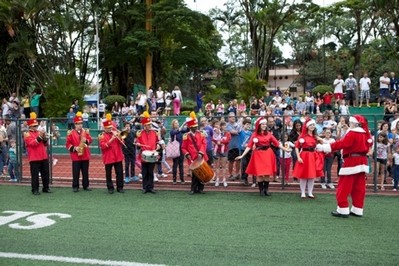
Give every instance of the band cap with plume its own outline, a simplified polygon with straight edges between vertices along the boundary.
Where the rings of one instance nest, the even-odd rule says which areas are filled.
[[[189,128],[194,127],[198,127],[198,124],[195,112],[192,111],[190,114],[190,116],[188,120],[187,121],[187,125]]]
[[[103,127],[106,128],[114,127],[113,126],[112,119],[112,115],[109,113],[106,114],[106,119],[103,123]]]
[[[38,126],[37,116],[35,112],[31,112],[30,114],[30,118],[27,122],[27,123],[29,127]]]
[[[78,111],[80,112],[77,112],[74,118],[74,123],[76,124],[83,123],[82,112]]]
[[[151,119],[150,114],[146,111],[144,111],[142,115],[141,122],[142,125],[146,125],[151,124]]]

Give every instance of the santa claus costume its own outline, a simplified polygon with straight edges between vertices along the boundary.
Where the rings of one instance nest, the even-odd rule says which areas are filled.
[[[313,119],[307,118],[302,128],[302,132],[295,144],[295,148],[298,160],[294,167],[293,176],[300,180],[301,197],[302,199],[306,198],[306,186],[308,190],[308,198],[314,199],[313,191],[314,183],[315,178],[323,176],[324,159],[324,155],[321,153],[316,151],[316,146],[318,142],[318,138],[315,134],[315,122]]]
[[[260,117],[262,118],[258,118],[255,124],[255,130],[248,142],[247,146],[242,155],[237,157],[236,160],[238,160],[245,156],[252,148],[252,155],[247,167],[246,172],[248,175],[252,175],[257,177],[258,186],[259,186],[260,195],[270,196],[268,190],[270,179],[273,179],[273,177],[277,172],[277,166],[276,157],[274,152],[271,148],[271,145],[282,149],[289,152],[289,149],[283,147],[278,141],[267,129],[267,119]]]
[[[317,149],[327,153],[342,149],[343,159],[344,161],[339,173],[339,178],[338,187],[336,193],[337,207],[336,211],[332,211],[331,214],[336,217],[346,218],[350,215],[359,217],[363,216],[363,210],[366,191],[366,175],[369,171],[368,161],[367,157],[371,152],[373,140],[369,132],[367,121],[362,115],[355,115],[349,118],[350,129],[343,139],[331,144],[318,145]],[[350,194],[352,198],[352,207],[349,209],[348,197]]]

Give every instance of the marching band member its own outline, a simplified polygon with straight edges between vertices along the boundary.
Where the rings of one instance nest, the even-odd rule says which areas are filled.
[[[144,194],[148,192],[152,193],[156,193],[154,189],[154,170],[155,164],[157,160],[147,160],[144,156],[143,152],[147,151],[151,151],[156,157],[156,150],[159,150],[161,148],[159,143],[160,139],[160,135],[156,131],[152,129],[152,122],[149,114],[146,110],[141,119],[141,123],[143,126],[143,130],[139,130],[136,135],[136,145],[140,148],[142,171],[142,191]]]
[[[255,125],[255,129],[252,135],[247,144],[246,148],[241,156],[236,157],[236,160],[239,160],[246,156],[252,149],[252,154],[246,170],[246,174],[256,176],[259,188],[260,196],[270,196],[270,193],[268,191],[269,183],[274,177],[277,171],[277,166],[276,157],[274,151],[270,148],[273,146],[284,150],[288,152],[290,150],[282,146],[274,136],[268,131],[267,126],[267,120],[263,117],[261,117],[256,120]]]
[[[184,155],[187,160],[189,165],[196,160],[204,159],[206,163],[208,157],[206,151],[207,146],[206,139],[206,133],[198,130],[198,124],[197,119],[194,112],[190,112],[190,119],[186,121],[188,129],[191,130],[183,135],[183,140],[181,149]],[[193,172],[192,175],[192,179],[190,195],[192,195],[195,193],[203,193],[204,188],[204,184],[200,180]]]
[[[77,113],[74,119],[75,128],[67,132],[66,145],[67,150],[70,152],[70,156],[72,161],[72,170],[73,180],[72,184],[73,192],[79,192],[79,177],[81,171],[82,173],[82,186],[85,191],[92,191],[89,187],[89,162],[91,154],[89,146],[92,142],[92,136],[91,138],[88,128],[87,130],[83,129],[83,121],[81,112],[77,112]]]
[[[124,186],[123,173],[123,164],[122,162],[124,158],[122,151],[123,140],[118,136],[119,133],[112,129],[116,129],[113,122],[111,114],[107,114],[104,123],[103,121],[104,132],[99,135],[99,141],[100,147],[102,151],[102,156],[105,167],[107,187],[108,193],[113,194],[114,192],[114,186],[112,180],[112,168],[114,167],[116,174],[116,179],[117,191],[120,193],[124,193],[123,186]]]
[[[366,191],[366,176],[365,174],[369,172],[368,160],[367,156],[372,155],[372,149],[373,141],[368,128],[367,120],[362,115],[355,115],[349,118],[349,122],[350,128],[348,132],[342,139],[330,144],[321,144],[316,146],[317,150],[327,153],[343,149],[342,150],[344,161],[339,173],[339,177],[338,186],[336,192],[337,209],[331,212],[332,216],[337,217],[346,218],[350,215],[358,217],[362,217]],[[352,201],[352,207],[349,209],[348,195],[351,195]]]
[[[26,147],[28,154],[28,159],[30,164],[31,176],[31,181],[32,191],[33,195],[40,195],[39,188],[39,173],[40,173],[42,180],[43,187],[42,190],[43,193],[51,193],[51,190],[49,188],[49,161],[47,151],[48,139],[45,131],[41,132],[37,131],[38,123],[36,117],[36,113],[32,112],[30,115],[30,118],[27,123],[29,127],[29,131],[24,133],[24,139]]]

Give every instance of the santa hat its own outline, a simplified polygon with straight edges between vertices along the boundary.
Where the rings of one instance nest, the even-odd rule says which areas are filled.
[[[31,112],[30,114],[30,118],[27,122],[28,126],[31,127],[38,126],[37,116],[35,112]]]
[[[304,142],[304,137],[308,135],[308,133],[307,131],[309,126],[312,125],[316,125],[315,120],[314,120],[310,118],[306,118],[306,119],[303,124],[302,129],[301,135],[300,135],[298,140],[302,145]]]
[[[76,124],[83,123],[82,114],[81,112],[77,112],[74,118],[74,123]]]
[[[369,136],[368,142],[371,143],[372,141],[371,135],[369,129],[367,120],[361,115],[354,115],[349,118],[349,122],[351,122],[359,125]]]
[[[266,118],[262,117],[261,117],[257,119],[255,123],[255,131],[257,132],[261,124],[266,124],[267,122]]]
[[[107,114],[106,115],[106,119],[103,123],[103,127],[105,128],[109,128],[113,127],[112,119],[112,115],[109,113]]]
[[[142,115],[141,122],[142,125],[147,125],[152,123],[151,120],[150,114],[146,111],[144,111]]]
[[[305,121],[305,125],[306,129],[310,126],[312,125],[316,125],[316,124],[315,120],[309,118]]]
[[[198,127],[198,124],[197,119],[195,113],[196,112],[191,112],[190,115],[189,119],[187,121],[187,126],[190,128],[194,127]]]

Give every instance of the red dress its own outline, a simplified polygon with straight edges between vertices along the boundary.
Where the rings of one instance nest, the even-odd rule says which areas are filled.
[[[257,176],[274,176],[277,172],[277,165],[276,158],[274,152],[271,148],[271,144],[272,145],[279,148],[279,142],[270,132],[265,135],[261,135],[256,133],[253,133],[246,147],[253,147],[255,144],[255,148],[252,152],[251,158],[247,167],[246,172],[247,174]],[[254,143],[254,139],[259,141]]]
[[[306,135],[305,137],[301,137],[296,141],[295,146],[296,148],[300,149],[300,156],[304,162],[302,163],[297,162],[294,167],[293,176],[300,179],[310,179],[324,176],[323,170],[324,164],[324,154],[319,152],[315,151],[315,149],[317,142],[316,138],[310,135]]]

